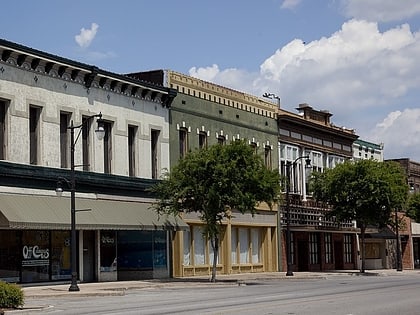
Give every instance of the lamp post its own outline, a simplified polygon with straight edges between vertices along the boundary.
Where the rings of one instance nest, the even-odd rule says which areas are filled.
[[[76,235],[76,215],[75,194],[76,190],[75,171],[75,157],[74,159],[75,151],[75,146],[80,136],[82,130],[92,119],[97,118],[97,129],[95,130],[98,140],[103,140],[105,133],[104,126],[101,113],[90,116],[86,119],[79,125],[74,125],[72,120],[68,128],[66,128],[70,130],[70,151],[71,155],[70,164],[70,179],[69,181],[65,179],[64,180],[69,186],[70,190],[71,204],[71,284],[68,291],[78,291],[80,290],[77,284],[77,263],[76,256],[77,258]],[[56,189],[56,192],[59,196],[63,190],[60,184]],[[76,138],[75,137],[75,129],[80,129]]]
[[[278,108],[280,108],[280,97],[273,93],[264,93],[262,96],[266,98],[272,99],[276,99],[277,100]]]
[[[396,271],[402,271],[402,263],[401,254],[400,241],[399,230],[398,211],[396,207],[395,210],[395,226],[396,244]]]
[[[292,266],[291,245],[291,240],[290,219],[290,180],[291,182],[290,173],[290,169],[292,166],[295,167],[298,161],[302,159],[306,159],[306,166],[310,166],[311,161],[308,156],[301,156],[297,158],[292,162],[287,161],[286,166],[286,251],[287,269],[286,276],[293,276]]]

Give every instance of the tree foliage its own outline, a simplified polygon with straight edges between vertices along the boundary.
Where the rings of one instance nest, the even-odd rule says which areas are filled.
[[[417,223],[420,223],[420,193],[413,193],[415,194],[410,194],[410,196],[408,200],[407,209],[407,214],[410,218],[414,219]]]
[[[158,213],[172,214],[177,215],[181,212],[197,212],[204,224],[205,230],[204,235],[210,239],[215,255],[214,254],[212,281],[215,281],[215,274],[221,223],[223,219],[229,216],[232,208],[242,213],[248,212],[255,214],[256,206],[261,202],[266,202],[270,207],[277,199],[280,189],[280,180],[278,171],[267,169],[261,156],[255,154],[253,149],[244,141],[234,141],[227,145],[216,144],[205,149],[200,149],[190,152],[173,167],[153,189],[158,199],[154,206]]]
[[[406,182],[406,177],[400,165],[395,162],[379,162],[372,160],[361,160],[357,161],[347,161],[337,166],[333,169],[328,169],[323,173],[314,173],[311,183],[314,198],[320,201],[326,202],[332,209],[330,215],[335,216],[338,221],[349,220],[356,220],[357,226],[361,229],[362,245],[362,266],[361,271],[364,272],[364,235],[366,227],[371,225],[382,227],[390,223],[392,210],[402,210],[407,200],[408,186]]]

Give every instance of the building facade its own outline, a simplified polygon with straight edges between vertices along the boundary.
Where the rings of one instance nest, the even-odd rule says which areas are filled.
[[[222,144],[239,139],[246,139],[255,150],[256,154],[261,154],[268,168],[277,169],[278,165],[277,140],[277,106],[260,98],[188,76],[169,70],[158,70],[148,72],[129,74],[135,78],[160,84],[177,90],[177,95],[172,104],[170,111],[170,155],[171,165],[175,165],[177,161],[191,150],[204,147],[218,143]],[[258,272],[277,271],[278,265],[277,208],[271,209],[262,205],[254,217],[233,211],[231,218],[224,221],[217,267],[218,273],[227,274],[249,272]],[[175,241],[174,262],[174,276],[210,275],[213,258],[213,252],[208,240],[202,238],[202,222],[195,213],[188,213],[182,217],[189,226],[189,230],[178,233]]]
[[[401,242],[403,268],[407,269],[420,268],[420,224],[406,218],[404,218],[406,223],[405,225],[407,232],[402,234],[400,242]],[[409,194],[416,194],[420,193],[420,163],[407,158],[400,158],[389,160],[399,163],[403,169],[407,177],[407,181],[409,188]],[[402,213],[399,217],[403,217]]]
[[[352,150],[353,142],[357,139],[357,135],[351,130],[335,126],[329,121],[332,114],[327,111],[317,111],[307,104],[300,104],[296,114],[279,109],[278,117],[279,139],[279,167],[281,175],[287,180],[288,177],[290,187],[289,200],[289,209],[287,209],[287,202],[281,205],[282,218],[283,258],[282,262],[283,270],[286,270],[287,262],[287,217],[289,217],[290,229],[290,262],[292,271],[313,271],[351,269],[355,269],[357,265],[357,230],[354,222],[338,222],[327,216],[329,209],[321,203],[316,202],[312,199],[309,183],[310,174],[314,171],[321,172],[327,168],[332,168],[353,156]],[[306,165],[305,160],[310,158],[310,168]]]
[[[0,40],[0,241],[0,280],[27,283],[70,279],[70,228],[70,210],[71,166],[75,166],[77,257],[77,269],[80,281],[101,281],[167,277],[171,272],[170,248],[178,230],[187,225],[177,218],[159,218],[150,207],[153,201],[147,190],[169,165],[169,108],[177,91],[105,71],[93,66],[66,59],[4,40]],[[105,137],[101,142],[94,137],[95,119],[100,112],[104,123]],[[56,197],[55,190],[59,181],[66,183],[63,197]],[[75,127],[75,138],[72,144],[71,127]]]
[[[367,141],[361,139],[357,139],[353,144],[353,159],[355,160],[366,159],[372,159],[380,162],[384,161],[384,145],[383,143],[379,144],[377,144]]]

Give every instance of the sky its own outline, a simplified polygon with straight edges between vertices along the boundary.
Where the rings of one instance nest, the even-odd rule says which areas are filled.
[[[300,103],[306,103],[318,110],[326,110],[333,114],[331,120],[334,125],[355,130],[360,139],[378,144],[383,143],[385,159],[407,158],[420,163],[420,0],[200,0],[118,0],[74,0],[70,1],[50,0],[22,0],[17,3],[12,1],[2,3],[2,17],[0,21],[0,37],[13,42],[120,74],[159,69],[169,69],[257,96],[268,92],[280,96],[282,109],[294,112]]]

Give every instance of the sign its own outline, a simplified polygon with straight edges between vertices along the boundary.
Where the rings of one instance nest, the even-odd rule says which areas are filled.
[[[24,245],[26,246],[23,246],[22,254],[23,254],[22,266],[48,266],[49,264],[49,250],[48,248],[44,249],[39,247],[38,245],[30,246]]]

